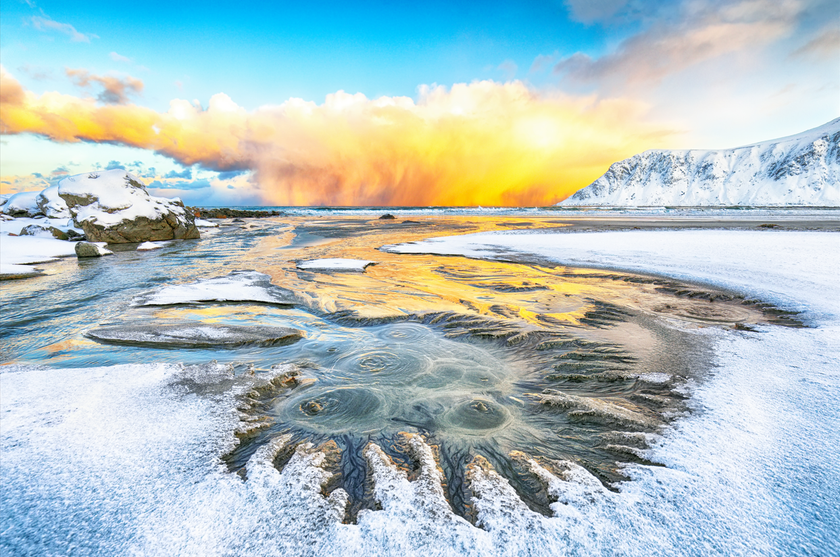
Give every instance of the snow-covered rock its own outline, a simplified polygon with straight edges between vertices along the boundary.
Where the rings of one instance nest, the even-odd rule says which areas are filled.
[[[69,219],[71,215],[66,203],[59,195],[58,189],[58,184],[47,188],[40,192],[36,197],[36,204],[43,214],[50,218],[56,218]]]
[[[58,194],[66,203],[74,220],[84,230],[88,240],[112,243],[128,243],[160,240],[200,238],[194,222],[194,216],[186,210],[179,199],[168,199],[149,195],[144,184],[135,176],[123,170],[118,170],[84,173],[61,180],[58,185]]]
[[[788,205],[840,206],[840,117],[820,127],[789,137],[726,150],[651,150],[613,164],[603,176],[559,204],[565,206],[768,206]]]
[[[32,217],[44,214],[37,202],[37,196],[42,192],[36,191],[30,191],[26,192],[19,192],[9,197],[0,210],[4,213],[16,217]]]

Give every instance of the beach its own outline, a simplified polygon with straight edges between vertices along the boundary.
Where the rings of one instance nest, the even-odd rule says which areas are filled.
[[[836,473],[840,396],[840,317],[835,282],[840,266],[840,219],[829,209],[611,212],[390,210],[391,220],[381,210],[287,211],[275,217],[214,220],[198,240],[172,241],[148,252],[126,245],[112,256],[85,260],[68,258],[41,265],[42,276],[3,282],[2,458],[4,546],[10,553],[151,554],[347,554],[571,554],[575,555],[838,554],[840,487]]]

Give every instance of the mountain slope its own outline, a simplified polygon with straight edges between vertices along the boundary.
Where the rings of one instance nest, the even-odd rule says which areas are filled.
[[[840,117],[820,127],[789,137],[726,150],[650,150],[613,164],[603,176],[559,204],[566,206],[724,206],[742,205],[761,206],[784,205],[840,206]]]

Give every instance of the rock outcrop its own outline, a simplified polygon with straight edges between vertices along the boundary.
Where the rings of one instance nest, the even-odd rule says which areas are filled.
[[[195,224],[193,214],[187,211],[179,199],[169,199],[151,196],[140,179],[122,169],[81,174],[63,179],[58,183],[58,194],[65,202],[77,226],[83,229],[88,240],[93,242],[128,243],[177,239],[196,239],[201,236]]]

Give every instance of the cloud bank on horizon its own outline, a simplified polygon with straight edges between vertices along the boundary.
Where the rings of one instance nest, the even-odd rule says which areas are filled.
[[[38,59],[3,42],[4,66],[0,71],[0,131],[15,156],[0,161],[0,187],[4,190],[39,189],[50,174],[66,168],[57,154],[82,145],[91,161],[108,146],[122,146],[124,158],[139,152],[163,156],[178,164],[145,172],[153,187],[172,191],[190,201],[292,205],[541,205],[556,203],[600,176],[614,162],[649,148],[731,146],[688,143],[732,138],[770,139],[779,128],[794,133],[837,117],[840,83],[840,7],[821,0],[686,0],[652,8],[636,0],[568,0],[559,15],[565,36],[530,20],[509,25],[530,25],[535,38],[531,47],[505,42],[505,29],[495,31],[503,48],[487,50],[499,58],[479,70],[467,68],[451,86],[419,85],[413,97],[399,94],[349,94],[334,88],[321,104],[269,91],[248,109],[226,93],[214,92],[206,106],[179,98],[184,88],[196,89],[190,78],[179,80],[172,95],[152,71],[134,62],[142,55],[95,27],[52,19],[42,8],[15,31],[72,44],[63,57]],[[33,150],[33,134],[49,144],[51,160],[24,164],[18,154]],[[86,52],[102,42],[102,60],[121,65],[119,70],[90,69]],[[436,64],[423,62],[430,54],[420,47],[415,51],[417,84]],[[376,58],[376,38],[358,36],[362,51],[352,55]],[[371,77],[374,91],[387,82],[388,67]],[[458,41],[464,57],[482,58],[482,52]],[[496,19],[472,22],[494,30]],[[410,38],[428,30],[402,30]],[[438,62],[443,76],[454,66]],[[413,58],[397,57],[400,69]],[[709,127],[724,128],[715,135]]]

